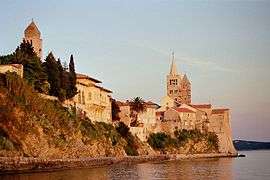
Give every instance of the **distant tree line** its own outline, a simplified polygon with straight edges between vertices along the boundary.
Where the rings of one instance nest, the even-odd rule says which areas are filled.
[[[29,42],[23,41],[16,49],[12,54],[5,55],[0,57],[0,64],[22,64],[24,67],[24,79],[31,85],[32,85],[35,90],[39,92],[58,97],[60,101],[74,97],[77,93],[76,82],[76,75],[74,62],[73,55],[71,55],[68,68],[63,66],[60,59],[56,60],[52,52],[50,52],[43,63],[34,51],[33,47]]]

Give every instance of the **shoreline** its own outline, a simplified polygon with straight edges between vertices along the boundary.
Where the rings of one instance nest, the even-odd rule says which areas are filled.
[[[199,159],[208,158],[230,158],[237,157],[237,154],[230,154],[220,153],[218,154],[184,154],[166,155],[144,156],[136,156],[114,157],[107,157],[91,158],[61,159],[46,159],[26,157],[0,157],[0,174],[24,173],[35,172],[46,172],[64,170],[86,168],[96,168],[103,167],[115,164],[123,163],[128,164],[134,164],[148,162],[176,161],[183,160]]]

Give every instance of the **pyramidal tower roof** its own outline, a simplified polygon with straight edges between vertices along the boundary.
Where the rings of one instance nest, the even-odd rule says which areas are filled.
[[[177,68],[175,63],[175,59],[174,52],[172,52],[172,61],[170,69],[170,75],[178,75]]]
[[[34,22],[32,18],[32,21],[25,30],[24,33],[26,38],[27,37],[40,36],[41,33],[40,32],[38,28]]]

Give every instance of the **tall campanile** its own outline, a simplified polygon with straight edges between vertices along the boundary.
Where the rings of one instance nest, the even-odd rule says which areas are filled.
[[[178,103],[181,104],[191,104],[191,84],[186,75],[187,74],[182,74],[177,72],[177,66],[176,68],[174,53],[172,53],[172,61],[169,74],[167,76],[167,95]]]
[[[42,59],[42,43],[41,34],[39,30],[33,20],[32,21],[25,30],[24,33],[24,40],[25,40],[32,44],[33,47],[35,52],[40,59],[41,61]]]

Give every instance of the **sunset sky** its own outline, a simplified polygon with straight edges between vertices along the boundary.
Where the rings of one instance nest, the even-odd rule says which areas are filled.
[[[103,81],[103,85],[113,91],[113,97],[123,100],[138,96],[159,103],[161,98],[165,94],[166,76],[169,71],[171,51],[175,52],[177,66],[179,71],[187,74],[192,83],[192,103],[211,103],[218,107],[227,107],[231,109],[233,133],[234,138],[270,141],[270,1],[172,1],[145,0],[129,1],[71,1],[7,0],[0,2],[0,55],[11,53],[20,42],[23,36],[23,32],[33,17],[42,34],[44,53],[44,58],[50,50],[63,61],[68,61],[70,54],[74,55],[77,71],[86,74]]]

